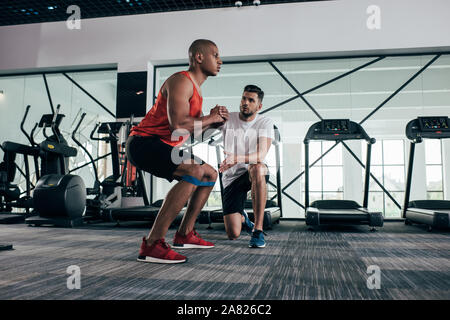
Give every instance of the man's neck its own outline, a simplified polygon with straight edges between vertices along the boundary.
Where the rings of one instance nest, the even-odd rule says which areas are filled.
[[[239,119],[245,122],[250,122],[254,120],[256,118],[257,114],[258,113],[255,113],[250,117],[247,118],[243,116],[241,112],[239,112]]]
[[[188,71],[193,79],[199,88],[203,83],[204,83],[208,76],[204,74],[201,70],[193,68],[189,68]]]

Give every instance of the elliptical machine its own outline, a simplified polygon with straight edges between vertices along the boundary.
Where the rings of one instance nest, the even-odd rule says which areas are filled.
[[[44,134],[47,139],[40,143],[39,147],[41,151],[41,170],[42,176],[38,181],[34,190],[33,197],[33,206],[34,210],[39,216],[27,218],[25,222],[29,225],[41,226],[42,225],[51,225],[63,227],[75,227],[83,224],[83,214],[85,209],[86,197],[86,190],[82,178],[76,175],[66,174],[68,171],[68,157],[74,157],[77,153],[77,149],[69,146],[59,131],[59,124],[64,116],[59,113],[60,105],[58,105],[56,111],[52,116],[50,123],[48,123],[49,115],[41,120],[40,126],[44,127]],[[53,135],[49,137],[45,133],[45,127],[51,127]],[[56,168],[56,173],[48,173],[49,168]]]
[[[34,187],[31,182],[31,178],[29,162],[29,156],[33,156],[36,180],[40,178],[40,173],[38,160],[40,155],[40,149],[33,139],[34,132],[38,125],[37,122],[32,130],[30,135],[24,130],[24,124],[31,106],[28,104],[20,125],[21,130],[28,140],[30,145],[21,144],[9,141],[5,141],[1,147],[4,153],[3,161],[0,165],[0,212],[2,212],[0,216],[0,223],[4,224],[15,223],[23,223],[25,218],[33,214],[29,212],[33,205],[33,200],[31,196],[31,188]],[[23,197],[19,186],[13,183],[17,170],[25,177],[26,189],[25,194]],[[23,159],[25,167],[25,173],[16,165],[16,158],[17,154],[23,155]],[[25,214],[17,213],[11,213],[12,208],[22,208],[26,210]]]
[[[149,205],[141,171],[134,177],[131,166],[126,159],[124,149],[125,145],[120,143],[120,137],[121,133],[127,138],[132,120],[124,122],[101,122],[97,123],[91,132],[90,137],[91,141],[101,141],[110,145],[110,152],[112,168],[112,174],[101,181],[99,179],[99,175],[96,161],[91,154],[76,137],[77,132],[87,113],[82,114],[75,129],[72,133],[72,139],[84,152],[88,157],[94,172],[94,176],[95,180],[93,188],[87,188],[87,196],[93,195],[94,197],[86,200],[86,211],[84,215],[84,221],[95,220],[105,220],[110,221],[110,214],[111,210],[118,210],[138,206]],[[121,145],[122,150],[118,149]]]
[[[84,152],[88,156],[94,172],[94,187],[86,189],[88,197],[92,195],[96,197],[86,199],[86,211],[84,215],[84,221],[102,219],[102,210],[109,208],[121,207],[121,183],[117,182],[121,175],[119,169],[117,143],[118,139],[115,132],[108,123],[101,124],[97,123],[92,131],[90,135],[91,140],[98,141],[102,141],[110,144],[111,150],[111,155],[113,166],[113,174],[107,177],[102,181],[99,180],[99,176],[97,166],[91,154],[76,137],[77,132],[87,113],[82,113],[79,121],[72,133],[72,139]],[[97,128],[101,129],[104,124],[103,132],[108,134],[108,136],[102,137],[94,137],[94,134]]]

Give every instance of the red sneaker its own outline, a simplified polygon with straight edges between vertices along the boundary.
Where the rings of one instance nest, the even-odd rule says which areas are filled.
[[[149,246],[146,241],[146,238],[144,237],[139,251],[139,255],[137,260],[143,262],[160,263],[171,264],[178,263],[182,263],[187,261],[186,257],[177,253],[171,249],[170,245],[169,245],[162,239],[157,240],[153,244]]]
[[[206,241],[202,239],[195,229],[185,236],[182,235],[177,231],[174,238],[173,245],[174,247],[187,249],[188,248],[213,248],[214,244],[211,242]]]

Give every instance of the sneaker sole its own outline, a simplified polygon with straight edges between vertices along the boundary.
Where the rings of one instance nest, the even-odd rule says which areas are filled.
[[[187,258],[183,260],[170,260],[162,259],[146,256],[141,257],[141,256],[137,258],[137,261],[142,262],[150,263],[169,264],[185,263],[188,259]]]
[[[266,244],[262,245],[259,245],[261,246],[255,245],[249,245],[249,248],[265,248],[266,246]]]
[[[173,247],[176,247],[178,249],[206,249],[213,248],[216,246],[195,245],[197,244],[173,244]]]

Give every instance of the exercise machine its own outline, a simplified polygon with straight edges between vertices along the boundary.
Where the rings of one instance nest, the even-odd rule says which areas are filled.
[[[33,201],[31,195],[31,190],[32,186],[30,173],[29,156],[33,157],[36,179],[37,181],[40,177],[40,173],[38,160],[41,155],[40,149],[33,139],[33,135],[38,125],[37,122],[32,130],[30,135],[24,130],[24,124],[31,106],[28,104],[20,125],[21,130],[28,140],[30,144],[28,145],[7,141],[2,144],[1,148],[4,153],[3,161],[0,165],[0,212],[3,212],[0,216],[0,224],[23,223],[26,217],[30,216],[30,210],[33,206]],[[14,184],[14,180],[18,170],[25,178],[25,183],[26,195],[22,196],[22,193],[18,185]],[[17,154],[22,154],[25,168],[25,173],[16,165],[16,158]],[[11,213],[13,208],[20,208],[25,209],[25,214],[17,213]]]
[[[36,186],[33,193],[33,204],[34,212],[39,216],[33,216],[25,219],[25,224],[38,226],[45,225],[50,225],[64,227],[73,227],[82,225],[83,221],[82,216],[85,210],[86,194],[85,186],[82,178],[76,175],[67,174],[68,170],[68,157],[75,157],[78,151],[74,148],[69,146],[59,131],[59,125],[64,115],[59,114],[60,105],[58,105],[53,115],[44,115],[39,125],[44,128],[44,132],[45,140],[39,144],[41,155],[41,177],[37,182]],[[46,127],[51,127],[53,135],[48,137],[45,132]]]
[[[383,216],[381,212],[372,212],[368,210],[369,183],[370,175],[371,147],[376,141],[374,138],[370,138],[360,124],[346,119],[329,119],[314,123],[309,129],[304,140],[305,154],[305,222],[310,228],[321,225],[369,225],[374,232],[376,227],[383,227]],[[310,140],[329,141],[333,141],[337,143],[349,140],[365,140],[367,143],[367,153],[365,169],[364,191],[363,206],[352,200],[319,200],[309,203],[309,144]]]
[[[282,215],[281,177],[280,148],[281,137],[278,128],[274,125],[275,139],[271,142],[275,149],[276,167],[276,184],[270,181],[268,183],[276,188],[277,192],[276,196],[266,201],[266,205],[264,211],[263,230],[272,229],[274,224],[278,224]],[[223,204],[222,207],[204,207],[199,216],[198,221],[201,224],[209,224],[209,228],[211,228],[211,223],[223,223]],[[222,137],[215,140],[213,136],[208,145],[215,147],[218,166],[221,164],[221,144],[223,140]],[[247,199],[244,204],[245,211],[248,215],[250,220],[254,221],[254,213],[251,199]],[[222,197],[224,189],[222,182],[222,174],[219,172],[219,179],[221,194]],[[273,201],[276,197],[277,201]]]
[[[13,249],[13,245],[11,244],[6,244],[0,243],[0,251],[8,250],[12,250]]]
[[[104,141],[110,144],[113,174],[101,182],[102,190],[103,194],[107,197],[105,202],[100,202],[100,215],[103,220],[117,223],[135,221],[154,222],[162,204],[162,200],[160,200],[150,203],[144,181],[144,173],[129,162],[126,156],[126,142],[132,125],[136,125],[132,117],[125,122],[106,122],[97,124],[90,136],[92,140]],[[98,137],[93,136],[96,129]],[[182,215],[175,220],[179,221]],[[101,138],[100,135],[106,135]]]
[[[72,139],[84,152],[88,157],[94,173],[94,187],[86,189],[87,196],[94,196],[94,198],[86,198],[86,210],[84,216],[84,221],[89,221],[101,219],[102,210],[109,208],[121,206],[121,185],[118,181],[121,175],[119,165],[118,148],[117,144],[118,140],[117,134],[121,127],[116,125],[117,124],[121,125],[121,123],[97,123],[92,131],[90,135],[91,140],[96,141],[101,141],[110,144],[111,152],[111,158],[113,174],[107,177],[102,181],[99,180],[98,168],[92,155],[76,137],[77,132],[87,113],[82,113],[79,121],[72,133]],[[102,137],[95,137],[94,134],[98,128],[98,133],[107,133],[107,135]]]
[[[428,226],[429,232],[434,228],[450,228],[450,200],[419,200],[409,201],[410,197],[414,157],[416,144],[423,142],[423,139],[446,139],[450,138],[450,119],[446,116],[438,116],[436,117],[422,117],[409,121],[406,127],[406,135],[410,141],[410,147],[406,186],[404,203],[402,213],[406,225],[410,225],[413,223],[424,224]]]

